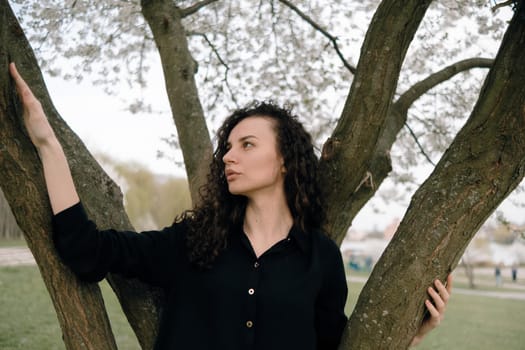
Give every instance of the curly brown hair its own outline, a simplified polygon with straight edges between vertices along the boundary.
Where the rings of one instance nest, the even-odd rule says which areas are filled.
[[[179,219],[185,220],[188,225],[187,243],[189,250],[189,260],[201,267],[209,267],[226,246],[229,233],[242,227],[247,201],[247,197],[240,195],[234,195],[229,192],[225,174],[223,158],[228,150],[228,138],[232,130],[241,120],[253,116],[260,116],[273,120],[278,148],[283,157],[286,170],[284,185],[285,194],[295,225],[305,233],[319,229],[324,218],[324,213],[318,173],[319,169],[318,165],[319,161],[315,154],[311,137],[289,108],[281,107],[270,101],[260,102],[256,101],[243,108],[236,110],[224,122],[217,132],[217,147],[213,155],[206,183],[200,190],[201,200],[199,206],[182,214]]]

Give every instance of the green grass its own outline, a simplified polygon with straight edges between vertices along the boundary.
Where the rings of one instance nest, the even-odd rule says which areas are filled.
[[[36,267],[15,268],[9,267],[1,267],[0,272],[0,349],[63,349],[64,346],[60,338],[60,332],[56,316],[52,307],[51,302],[38,271]]]
[[[434,349],[465,349],[488,350],[500,349],[505,350],[524,349],[525,339],[525,301],[517,301],[475,296],[460,295],[456,294],[451,298],[447,311],[446,317],[441,326],[431,333],[417,349],[427,350]]]
[[[479,296],[461,295],[453,292],[448,305],[445,319],[440,326],[430,333],[415,349],[422,350],[444,349],[449,350],[463,349],[468,350],[472,349],[481,350],[523,350],[525,342],[525,301],[510,300]],[[347,316],[351,314],[363,285],[359,283],[349,283],[349,295],[345,309]],[[477,290],[488,290],[507,291],[503,289],[493,288],[482,289]]]
[[[511,281],[504,281],[503,286],[496,286],[492,280],[482,285],[478,283],[473,290],[480,290],[489,292],[516,292],[517,290],[511,287],[515,285],[525,285],[521,280],[520,283],[514,283]],[[455,281],[453,285],[454,288],[470,289],[468,283],[464,281]]]
[[[12,238],[0,238],[0,248],[9,247],[27,247],[27,244],[24,238],[10,239]]]
[[[478,350],[491,349],[517,350],[524,348],[525,340],[525,301],[504,300],[485,297],[453,294],[447,312],[446,318],[440,327],[431,333],[417,349],[427,350],[434,349],[474,349]],[[0,349],[6,350],[21,349],[65,349],[55,312],[37,268],[33,266],[27,267],[0,267]],[[105,282],[101,286],[119,349],[132,350],[139,349],[137,342],[121,311],[116,298]],[[350,315],[363,284],[359,283],[349,283],[349,295],[346,311]]]
[[[0,349],[4,350],[25,349],[41,349],[45,350],[66,349],[61,337],[61,332],[53,306],[37,267],[33,266],[25,266],[23,267],[0,267]],[[101,287],[117,344],[119,349],[141,349],[130,327],[121,311],[117,299],[105,281]]]

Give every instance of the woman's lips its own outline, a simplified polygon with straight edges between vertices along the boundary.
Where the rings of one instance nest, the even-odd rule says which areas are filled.
[[[240,175],[240,173],[230,169],[227,169],[225,172],[226,177],[227,181],[229,181],[233,180]]]

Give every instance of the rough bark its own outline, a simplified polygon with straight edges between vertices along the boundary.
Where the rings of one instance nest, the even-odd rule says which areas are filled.
[[[493,66],[486,79],[478,100],[468,121],[459,133],[430,176],[414,195],[408,210],[398,230],[376,266],[362,292],[347,326],[341,349],[402,349],[407,347],[422,321],[427,288],[435,278],[444,279],[457,264],[470,240],[490,214],[519,183],[525,174],[525,50],[525,8],[521,2],[509,26]]]
[[[19,70],[43,105],[44,110],[62,145],[69,161],[77,189],[90,218],[102,228],[132,229],[123,208],[122,193],[112,180],[108,177],[90,154],[84,145],[58,114],[51,102],[33,53],[7,1],[0,1],[0,61],[3,67],[0,74],[0,185],[40,269],[43,278],[53,301],[63,333],[67,349],[116,349],[98,285],[81,283],[58,259],[51,240],[51,211],[43,177],[41,164],[36,151],[25,131],[22,120],[22,110],[15,92],[15,88],[8,74],[7,66],[10,61],[16,62]],[[131,325],[144,348],[151,348],[155,338],[158,321],[158,292],[135,281],[116,278],[109,278],[111,284],[115,290]]]
[[[409,45],[431,1],[417,1],[383,0],[379,6],[371,22],[362,47],[356,73],[340,119],[331,137],[324,145],[321,162],[323,178],[323,187],[326,191],[327,209],[327,221],[324,229],[333,236],[341,238],[351,222],[349,211],[352,205],[351,196],[366,179],[371,158],[384,126],[396,87],[402,63]]]
[[[176,125],[190,187],[191,196],[194,204],[198,202],[198,189],[205,182],[210,158],[212,153],[212,147],[201,104],[199,98],[194,76],[198,68],[189,51],[186,37],[186,33],[181,21],[182,17],[197,10],[190,8],[184,11],[177,7],[172,0],[142,0],[142,12],[150,27],[159,52],[162,64],[167,92],[174,121]]]

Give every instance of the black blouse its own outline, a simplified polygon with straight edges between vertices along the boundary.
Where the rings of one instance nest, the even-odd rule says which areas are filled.
[[[208,270],[198,268],[189,262],[186,250],[184,223],[177,223],[160,231],[134,232],[118,232],[114,230],[98,230],[95,224],[88,219],[81,202],[54,216],[54,241],[59,254],[65,263],[82,279],[88,281],[100,281],[110,272],[138,278],[147,283],[165,288],[166,300],[155,349],[203,350],[207,349],[248,350],[336,349],[347,320],[344,311],[347,294],[347,285],[341,254],[336,244],[323,234],[315,232],[306,234],[293,226],[287,238],[279,242],[257,258],[247,237],[241,229],[231,233],[226,247]]]

